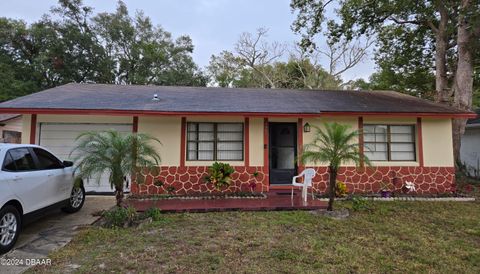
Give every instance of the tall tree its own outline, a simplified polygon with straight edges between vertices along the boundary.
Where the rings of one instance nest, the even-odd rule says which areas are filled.
[[[415,52],[419,52],[421,58],[425,58],[427,64],[434,64],[435,78],[435,100],[441,103],[447,104],[466,111],[471,110],[474,78],[474,68],[480,61],[475,54],[480,48],[480,2],[473,0],[453,0],[449,1],[431,0],[416,1],[362,0],[342,0],[338,12],[340,23],[329,20],[328,25],[328,32],[331,37],[342,37],[350,39],[366,34],[376,34],[380,37],[390,37],[394,39],[395,43],[394,51],[396,60],[401,60],[402,56],[410,56],[413,42]],[[293,30],[303,33],[303,45],[312,45],[312,38],[322,31],[323,24],[326,20],[325,15],[326,6],[334,1],[328,0],[292,0],[291,7],[298,12],[298,16],[293,25]],[[453,134],[455,158],[459,160],[460,138],[464,131],[466,119],[455,119],[453,123]],[[384,40],[380,39],[378,45],[380,52],[392,51],[391,44]],[[411,60],[405,59],[400,67],[405,68],[412,64]],[[380,53],[376,56],[380,59],[380,63],[385,60]]]
[[[123,2],[119,2],[117,12],[113,13],[105,13],[94,16],[92,8],[84,5],[82,0],[59,0],[57,5],[50,10],[54,16],[44,15],[40,20],[29,25],[23,21],[5,18],[0,18],[0,100],[6,100],[70,82],[133,84],[182,85],[206,86],[207,78],[192,60],[193,43],[187,35],[173,39],[171,34],[158,27],[153,26],[150,19],[140,12],[133,18],[129,16],[127,8]]]
[[[172,35],[158,26],[153,25],[150,18],[139,12],[133,17],[129,15],[127,7],[123,2],[119,0],[116,12],[112,13],[103,13],[96,15],[93,19],[95,29],[114,63],[114,82],[121,84],[146,84],[169,85],[205,85],[206,79],[204,80],[191,56],[194,48],[191,39],[187,36],[181,36],[173,41]]]

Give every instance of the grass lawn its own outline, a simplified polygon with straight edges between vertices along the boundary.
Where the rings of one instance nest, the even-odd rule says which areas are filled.
[[[351,212],[351,217],[345,220],[337,220],[303,211],[287,212],[241,212],[178,214],[164,214],[162,220],[140,228],[118,229],[89,228],[80,232],[70,244],[50,255],[52,266],[34,268],[29,272],[48,273],[54,272],[61,273],[74,270],[69,265],[81,266],[74,271],[90,273],[117,273],[186,272],[201,273],[210,272],[229,273],[233,272],[252,273],[389,273],[393,272],[402,273],[422,272],[427,273],[480,273],[480,203],[440,202],[377,202],[368,210]],[[349,202],[337,203],[337,207],[350,207]]]

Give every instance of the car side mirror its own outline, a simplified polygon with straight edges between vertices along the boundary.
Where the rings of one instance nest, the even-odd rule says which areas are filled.
[[[64,168],[65,167],[69,167],[73,166],[73,162],[71,161],[63,161]]]

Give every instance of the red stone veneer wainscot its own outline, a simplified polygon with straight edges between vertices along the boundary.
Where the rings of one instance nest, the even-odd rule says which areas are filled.
[[[147,194],[161,194],[168,193],[169,187],[173,186],[175,190],[169,193],[176,194],[211,193],[218,192],[211,183],[205,183],[204,178],[207,176],[208,166],[182,167],[171,166],[169,167],[162,167],[149,171],[145,170],[141,174],[139,180],[134,180],[131,187],[132,193]],[[229,188],[221,192],[228,192],[251,191],[250,184],[255,181],[256,184],[255,191],[260,192],[264,192],[268,190],[267,181],[268,176],[266,176],[263,167],[246,167],[239,166],[234,167],[235,171],[232,175],[233,183]],[[256,171],[258,175],[255,178],[254,174]]]
[[[348,189],[348,193],[379,193],[382,182],[388,183],[396,192],[401,190],[406,181],[413,182],[416,187],[416,193],[423,194],[427,194],[446,193],[455,191],[455,167],[367,167],[363,168],[349,167],[344,167],[339,170],[337,178],[338,180],[346,183]],[[327,188],[329,176],[327,167],[315,167],[317,174],[313,181],[314,191],[324,193]]]
[[[455,169],[451,167],[368,167],[364,168],[344,167],[339,170],[338,180],[346,183],[349,193],[378,193],[381,187],[382,182],[388,183],[399,192],[406,181],[414,182],[418,194],[426,194],[446,193],[455,191]],[[154,169],[150,171],[144,170],[133,182],[131,188],[132,193],[145,194],[158,194],[169,193],[168,191],[173,186],[174,190],[170,193],[177,194],[212,193],[218,192],[212,185],[205,183],[204,178],[207,174],[208,167],[204,166],[186,167],[168,166]],[[250,167],[237,166],[232,176],[233,184],[222,192],[250,191],[250,183],[255,182],[256,186],[255,191],[268,192],[268,174],[262,166]],[[326,192],[329,176],[327,167],[314,167],[317,173],[314,179],[314,191],[321,193]],[[252,174],[259,173],[256,177]]]

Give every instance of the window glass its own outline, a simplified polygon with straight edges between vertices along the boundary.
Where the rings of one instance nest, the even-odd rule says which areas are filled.
[[[371,161],[416,161],[415,142],[415,131],[414,126],[410,125],[364,125],[364,153]]]
[[[56,169],[63,168],[63,163],[59,160],[53,155],[47,151],[39,148],[33,148],[34,151],[38,159],[39,163],[39,169]]]
[[[243,160],[243,123],[187,123],[187,160]]]
[[[8,151],[5,157],[4,162],[3,169],[9,171],[16,171],[16,167],[14,162],[9,152]]]
[[[25,171],[34,170],[36,169],[33,158],[30,152],[27,148],[18,148],[14,149],[8,150],[16,167],[17,172],[18,171]]]

